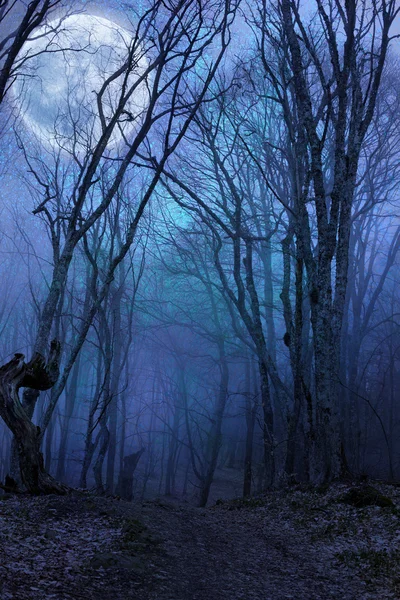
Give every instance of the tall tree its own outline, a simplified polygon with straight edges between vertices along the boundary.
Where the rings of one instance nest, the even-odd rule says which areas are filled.
[[[156,141],[159,167],[152,177],[146,181],[123,240],[113,255],[106,273],[79,337],[83,342],[93,318],[105,298],[118,266],[127,254],[135,236],[139,222],[161,175],[162,169],[181,141],[202,102],[219,66],[230,39],[229,30],[235,14],[236,2],[200,3],[194,0],[169,4],[156,0],[152,0],[140,17],[122,66],[106,79],[96,94],[96,109],[92,118],[99,120],[99,128],[74,121],[72,139],[63,142],[52,170],[38,155],[34,156],[22,145],[31,173],[43,195],[34,212],[45,217],[53,244],[53,269],[50,286],[41,311],[34,347],[34,364],[43,356],[50,339],[57,310],[68,280],[69,271],[75,251],[88,232],[110,208],[128,171],[137,167],[137,162],[150,157]],[[36,386],[25,386],[23,406],[19,405],[18,394],[11,394],[3,406],[2,416],[14,434],[20,458],[22,482],[33,493],[59,492],[64,490],[45,473],[40,451],[40,434],[31,424],[38,395]],[[122,128],[131,99],[141,85],[146,89],[146,101],[133,133],[129,137]],[[123,136],[117,158],[110,153],[109,145],[117,130]],[[109,89],[118,78],[122,78],[118,90],[118,96],[110,114]],[[59,384],[63,386],[80,348],[79,343],[70,357]],[[63,180],[65,168],[61,155],[66,149],[70,156],[72,176]],[[27,442],[21,438],[29,435],[29,445],[37,450],[33,453],[26,452]],[[146,67],[140,71],[138,66],[143,55],[146,59]],[[211,58],[206,53],[211,46],[213,50]],[[58,185],[61,178],[68,187]],[[9,365],[10,372],[14,373],[14,365]],[[53,351],[50,364],[54,363]]]
[[[316,0],[314,14],[308,18],[295,0],[280,0],[275,4],[264,0],[254,17],[253,24],[258,31],[258,44],[266,73],[273,84],[287,121],[295,124],[291,129],[296,152],[297,173],[304,171],[304,162],[311,186],[305,181],[295,194],[295,219],[296,235],[306,270],[313,334],[315,373],[312,406],[311,441],[312,439],[311,476],[314,481],[327,481],[339,475],[343,466],[339,422],[339,373],[342,325],[344,316],[348,275],[351,217],[361,151],[373,117],[391,37],[391,27],[400,9],[394,0],[374,0],[371,4],[365,0],[350,0],[344,4],[338,0]],[[290,108],[285,101],[281,72],[286,73],[290,69],[294,103]],[[313,243],[311,220],[314,213],[316,221],[316,248]],[[328,156],[332,160],[326,170]]]

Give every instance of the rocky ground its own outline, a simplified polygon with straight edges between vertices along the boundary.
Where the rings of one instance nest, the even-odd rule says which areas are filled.
[[[210,508],[201,509],[164,499],[137,504],[86,494],[74,494],[67,497],[44,497],[4,496],[0,503],[0,600],[84,599],[89,600],[280,600],[286,599],[301,600],[327,599],[348,600],[400,598],[400,488],[374,484],[374,489],[366,485],[353,487],[337,484],[328,489],[310,490],[299,488],[274,492],[244,501],[219,502]]]

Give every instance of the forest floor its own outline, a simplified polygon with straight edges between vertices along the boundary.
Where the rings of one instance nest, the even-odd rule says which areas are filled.
[[[300,487],[286,491],[276,491],[244,501],[238,500],[219,502],[210,508],[202,509],[165,499],[140,503],[128,503],[114,498],[103,498],[88,494],[75,494],[65,497],[48,497],[4,496],[0,503],[0,600],[131,600],[318,600],[348,600],[400,598],[400,487],[374,484],[380,495],[365,486],[360,498],[355,491],[349,497],[349,486],[337,484],[326,490],[308,490]]]

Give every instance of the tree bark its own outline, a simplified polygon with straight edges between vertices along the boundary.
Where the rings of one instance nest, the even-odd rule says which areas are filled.
[[[46,472],[40,445],[41,439],[40,430],[29,418],[19,399],[19,388],[24,387],[40,391],[49,389],[53,386],[57,379],[59,371],[58,363],[60,352],[60,344],[53,340],[47,364],[42,354],[36,353],[28,364],[24,362],[24,355],[16,354],[12,360],[0,368],[0,415],[15,437],[22,483],[31,494],[63,494],[69,491],[67,487],[58,483]]]
[[[253,472],[253,453],[254,431],[258,408],[257,395],[257,389],[254,393],[252,398],[250,392],[250,360],[248,359],[245,366],[245,390],[246,430],[245,453],[244,467],[243,490],[243,497],[247,497],[251,495]],[[254,376],[254,384],[256,379]]]
[[[219,343],[219,356],[221,373],[218,397],[213,417],[213,422],[209,436],[209,455],[207,458],[207,467],[204,479],[201,482],[199,504],[200,507],[206,507],[209,496],[211,487],[213,482],[219,454],[222,442],[222,425],[228,393],[229,371],[225,351],[224,341],[222,337]]]

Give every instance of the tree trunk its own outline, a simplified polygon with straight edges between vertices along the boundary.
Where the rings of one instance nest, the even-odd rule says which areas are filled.
[[[50,355],[47,364],[41,354],[36,353],[29,363],[25,363],[23,354],[18,354],[8,363],[0,368],[0,415],[14,435],[18,454],[21,478],[23,484],[31,494],[65,494],[69,488],[60,484],[47,473],[44,466],[43,456],[40,449],[40,429],[32,423],[21,403],[19,397],[19,388],[24,387],[39,390],[46,390],[51,388],[57,380],[58,374],[58,363],[60,352],[60,344],[54,341],[51,345]]]
[[[219,343],[219,347],[221,375],[218,398],[214,414],[213,421],[209,437],[210,448],[206,473],[204,478],[201,482],[199,505],[201,507],[206,507],[217,464],[220,449],[222,441],[222,424],[226,403],[228,391],[229,371],[228,365],[225,353],[224,342],[222,338]]]
[[[251,397],[250,388],[250,366],[249,361],[246,361],[245,384],[246,419],[246,430],[245,453],[244,469],[243,490],[243,497],[248,497],[251,493],[253,470],[253,453],[254,431],[258,407],[257,397],[257,393],[256,389],[252,399]],[[256,385],[255,380],[253,385]]]
[[[261,402],[263,410],[263,439],[265,474],[265,484],[267,488],[273,485],[275,478],[274,427],[274,415],[271,400],[271,394],[267,367],[264,361],[260,359],[259,364],[260,383],[261,393]]]
[[[106,417],[104,416],[101,420],[100,427],[101,427],[100,431],[98,435],[98,439],[101,440],[100,446],[97,458],[93,468],[94,478],[95,478],[96,490],[99,494],[104,494],[105,490],[103,482],[103,466],[109,443],[109,431],[106,424]]]
[[[131,502],[133,498],[133,476],[140,458],[145,451],[145,447],[136,452],[125,457],[124,456],[124,461],[123,470],[120,472],[119,477],[116,493],[122,498]]]
[[[118,401],[123,367],[122,358],[123,342],[121,332],[121,304],[123,285],[123,272],[120,268],[120,287],[116,292],[112,302],[113,328],[113,352],[111,369],[110,394],[110,400],[108,408],[109,422],[109,443],[107,459],[106,476],[106,487],[109,493],[112,493],[114,489],[114,484],[115,464],[117,448]]]
[[[95,414],[99,405],[101,393],[102,381],[102,354],[99,350],[98,354],[96,370],[96,387],[94,395],[91,401],[85,438],[85,443],[84,456],[82,464],[82,468],[80,478],[80,488],[87,488],[87,476],[93,457],[97,445],[98,437],[94,443],[93,439],[94,421]]]
[[[52,447],[53,443],[54,425],[54,421],[51,421],[47,429],[45,439],[45,468],[47,472],[50,472],[52,467]],[[57,480],[61,480],[60,479],[56,473]]]
[[[61,436],[58,455],[58,461],[56,475],[58,480],[63,481],[65,477],[65,464],[67,451],[70,422],[72,417],[76,402],[80,364],[80,354],[73,368],[70,385],[66,387],[65,399],[64,416],[61,429]]]
[[[178,394],[176,393],[173,412],[173,421],[170,433],[170,439],[169,443],[167,464],[165,480],[165,495],[170,496],[175,492],[174,487],[174,477],[176,457],[178,448],[179,432],[181,408]]]

